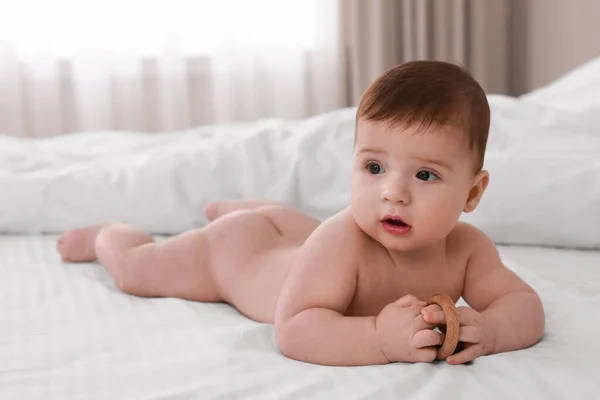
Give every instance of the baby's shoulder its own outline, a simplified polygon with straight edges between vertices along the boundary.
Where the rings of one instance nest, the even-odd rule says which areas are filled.
[[[489,240],[488,236],[482,231],[476,227],[468,223],[460,221],[457,224],[450,233],[447,238],[447,247],[448,251],[456,255],[460,255],[468,257],[474,252],[478,245],[483,240]]]
[[[347,257],[356,257],[366,249],[368,245],[368,241],[366,235],[355,222],[348,207],[337,214],[322,222],[319,226],[310,236],[305,243],[305,247],[313,249],[318,248],[328,248],[328,252],[332,252],[337,254],[342,253]]]

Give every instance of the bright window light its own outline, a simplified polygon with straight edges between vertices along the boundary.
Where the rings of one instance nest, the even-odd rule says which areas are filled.
[[[96,51],[142,55],[153,55],[174,49],[179,52],[192,55],[210,54],[232,46],[239,50],[270,50],[288,47],[312,48],[317,43],[318,27],[317,11],[320,0],[19,0],[6,3],[0,13],[0,41],[7,42],[22,57],[48,56],[58,58],[69,57],[84,52]]]

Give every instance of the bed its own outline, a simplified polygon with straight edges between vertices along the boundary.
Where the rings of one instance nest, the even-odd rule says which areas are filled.
[[[347,204],[349,156],[352,150],[353,109],[344,109],[300,121],[269,120],[205,127],[159,135],[130,132],[91,132],[35,141],[0,135],[0,365],[0,399],[265,399],[323,398],[366,399],[499,399],[516,398],[573,399],[598,397],[600,369],[600,227],[600,59],[587,64],[547,86],[522,97],[490,96],[493,123],[486,163],[493,179],[479,210],[464,218],[487,232],[497,242],[504,262],[540,293],[546,312],[546,334],[540,343],[526,350],[479,358],[470,365],[450,366],[443,363],[350,367],[318,366],[287,359],[276,349],[272,326],[250,321],[226,304],[204,304],[169,298],[146,299],[120,293],[102,267],[95,263],[63,264],[54,248],[58,233],[66,229],[107,220],[123,220],[152,232],[158,240],[207,222],[201,211],[206,202],[221,198],[267,197],[289,203],[318,218],[326,218]]]
[[[335,398],[354,399],[452,399],[506,399],[510,398],[589,399],[596,397],[600,367],[600,347],[595,342],[600,335],[600,316],[596,310],[600,307],[600,251],[563,250],[520,246],[502,246],[501,253],[508,265],[539,291],[547,311],[547,334],[539,344],[527,350],[479,358],[471,365],[453,367],[443,364],[399,364],[363,367],[329,367],[312,365],[287,359],[278,352],[270,325],[259,324],[244,318],[227,305],[195,303],[177,299],[142,299],[120,293],[103,269],[95,264],[63,264],[55,251],[55,235],[5,235],[0,241],[0,399],[223,399],[246,398],[273,399]]]

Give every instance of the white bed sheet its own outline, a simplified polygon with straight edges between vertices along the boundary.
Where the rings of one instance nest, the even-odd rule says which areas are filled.
[[[544,399],[597,399],[600,377],[600,295],[600,252],[518,247],[500,247],[507,264],[540,292],[547,312],[547,334],[541,343],[527,350],[484,357],[467,366],[450,366],[443,363],[425,364],[401,364],[361,367],[325,367],[294,361],[281,356],[274,342],[272,326],[249,321],[227,305],[195,303],[176,299],[145,299],[127,295],[118,291],[102,267],[96,264],[64,264],[54,250],[55,236],[30,236],[0,235],[0,399],[128,399],[224,399],[247,398],[272,399],[338,398],[349,399],[507,399],[511,398]]]

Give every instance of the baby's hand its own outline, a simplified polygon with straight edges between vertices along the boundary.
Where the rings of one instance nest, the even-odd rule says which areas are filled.
[[[456,308],[460,323],[459,345],[462,345],[462,349],[456,353],[446,358],[446,361],[450,364],[462,364],[473,360],[482,355],[490,354],[492,352],[494,337],[493,331],[482,314],[472,308],[462,306]],[[426,322],[435,325],[446,325],[445,316],[441,309],[438,305],[430,305],[422,309],[422,313]]]
[[[381,350],[385,357],[391,362],[432,362],[436,357],[437,350],[435,346],[442,344],[443,338],[441,334],[433,330],[436,325],[424,321],[421,311],[428,304],[411,295],[407,295],[393,303],[388,304],[379,314],[376,319],[376,329]]]

